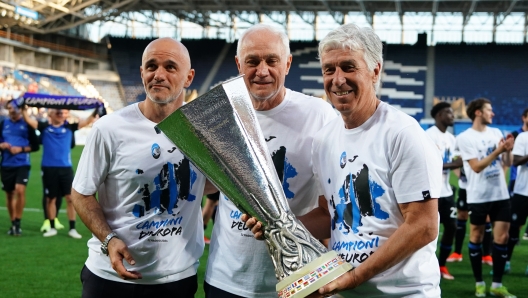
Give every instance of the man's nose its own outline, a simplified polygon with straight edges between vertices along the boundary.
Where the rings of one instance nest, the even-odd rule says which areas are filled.
[[[163,81],[165,79],[166,73],[165,69],[162,67],[158,67],[155,72],[154,75],[154,80],[159,81]]]
[[[336,86],[340,86],[344,84],[345,84],[346,80],[344,74],[344,73],[340,68],[336,68],[335,72],[334,73],[333,84]]]
[[[264,62],[262,61],[257,67],[257,76],[265,76],[269,75],[269,69],[268,65]]]

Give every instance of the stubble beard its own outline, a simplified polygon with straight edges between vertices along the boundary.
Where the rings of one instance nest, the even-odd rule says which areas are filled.
[[[176,100],[182,94],[183,90],[183,87],[180,91],[176,96],[169,96],[168,99],[164,100],[156,100],[145,88],[145,91],[148,99],[152,101],[153,103],[163,105],[169,104]]]
[[[484,118],[481,119],[481,124],[486,125],[486,126],[491,124],[492,122],[487,120]]]

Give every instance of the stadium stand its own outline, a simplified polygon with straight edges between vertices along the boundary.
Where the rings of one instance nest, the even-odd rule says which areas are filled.
[[[191,62],[191,66],[195,71],[195,76],[189,89],[203,90],[207,91],[213,82],[212,80],[205,86],[203,86],[208,76],[211,71],[218,72],[218,70],[214,70],[213,67],[217,61],[222,50],[227,45],[225,40],[215,39],[185,39],[181,41],[187,48],[190,54]],[[219,72],[223,72],[222,68]]]
[[[124,106],[124,102],[121,98],[119,87],[119,82],[114,82],[95,80],[90,80],[91,84],[93,84],[94,88],[98,91],[101,97],[105,99],[114,110],[120,109]]]
[[[435,48],[435,97],[463,97],[466,103],[478,97],[486,97],[492,101],[495,115],[494,123],[505,125],[518,125],[520,114],[528,105],[528,94],[524,83],[528,78],[525,67],[528,63],[528,45],[497,45],[493,44],[479,45],[451,44],[438,44]]]
[[[219,70],[215,75],[212,81],[213,82],[211,86],[206,86],[211,88],[219,84],[224,81],[238,76],[238,70],[235,61],[236,52],[237,46],[237,42],[228,45],[229,47],[227,52],[223,58],[220,65]]]
[[[426,66],[427,52],[425,47],[406,45],[391,45],[385,46],[384,63],[382,78],[381,100],[385,101],[419,120],[424,118],[425,98]]]
[[[115,37],[109,37],[111,48],[110,53],[113,64],[120,78],[124,90],[125,102],[127,104],[133,103],[144,99],[145,95],[140,76],[141,57],[144,49],[152,39],[135,39]]]
[[[437,44],[431,52],[426,46],[389,44],[384,48],[384,64],[380,98],[426,124],[429,116],[425,109],[428,102],[442,100],[455,101],[462,108],[471,100],[478,97],[486,97],[493,101],[496,125],[517,125],[518,112],[526,107],[528,97],[521,83],[528,78],[522,66],[528,63],[528,45],[464,44]],[[27,50],[19,52],[14,51],[16,63],[0,59],[4,78],[0,85],[0,93],[10,97],[14,91],[37,90],[41,93],[79,95],[104,98],[113,110],[146,98],[139,71],[143,49],[153,39],[138,39],[119,37],[108,37],[108,54],[106,63],[110,66],[106,71],[114,75],[105,74],[95,62],[84,63],[86,69],[81,72],[63,71],[64,63],[81,70],[82,62],[66,62],[53,58],[46,69],[38,66],[43,64],[41,54],[30,55]],[[239,75],[234,60],[237,42],[229,43],[220,39],[185,39],[181,41],[188,48],[196,74],[188,93],[200,95],[219,83]],[[317,55],[317,41],[292,41],[290,45],[293,61],[286,83],[286,87],[319,97],[325,97],[320,67]],[[426,94],[431,94],[435,98],[426,98]],[[5,38],[0,37],[0,48]],[[9,88],[6,82],[15,82]],[[427,70],[432,61],[434,68]],[[428,80],[428,74],[435,77]],[[457,114],[465,116],[463,111]]]

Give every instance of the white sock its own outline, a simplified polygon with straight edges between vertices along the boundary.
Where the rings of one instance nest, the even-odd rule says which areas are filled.
[[[493,282],[491,288],[496,289],[494,288],[498,288],[502,286],[502,283]]]

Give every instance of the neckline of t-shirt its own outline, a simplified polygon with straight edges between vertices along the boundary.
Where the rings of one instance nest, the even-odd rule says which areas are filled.
[[[52,124],[53,123],[48,122],[48,126],[50,126],[56,128],[60,128],[65,126],[69,124],[66,119],[63,123],[57,126]]]
[[[355,128],[351,129],[347,129],[343,120],[341,116],[341,130],[346,134],[354,134],[362,132],[368,130],[368,128],[375,120],[376,117],[377,119],[380,112],[381,114],[381,109],[383,109],[385,104],[384,102],[380,101],[380,103],[370,118],[361,125]]]
[[[286,91],[283,101],[277,106],[270,110],[262,111],[256,111],[257,114],[268,116],[274,115],[282,111],[289,103],[290,102],[291,90],[285,87]]]
[[[452,134],[447,130],[447,128],[445,132],[442,132],[436,125],[432,125],[431,128],[434,127],[438,133],[439,133],[443,135],[447,135]]]
[[[24,122],[24,118],[22,117],[21,116],[18,120],[14,121],[8,116],[4,119],[11,121],[10,122],[14,124],[18,124],[20,122]]]
[[[145,119],[144,120],[149,122],[154,125],[156,125],[159,123],[156,123],[147,118],[141,111],[139,107],[139,103],[136,103],[134,106],[134,108],[136,112],[141,119]]]
[[[491,130],[489,129],[493,127],[487,126],[486,126],[485,130],[481,131],[476,130],[472,127],[468,128],[472,131],[479,134],[483,134],[488,132],[489,131]]]

